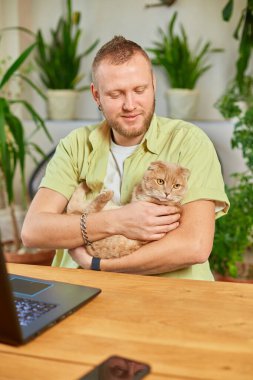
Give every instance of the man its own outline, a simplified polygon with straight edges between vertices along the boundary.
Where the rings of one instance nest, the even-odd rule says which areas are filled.
[[[55,155],[48,166],[46,174],[26,216],[22,231],[22,238],[25,245],[29,246],[58,248],[53,265],[129,273],[149,274],[209,280],[213,279],[208,262],[208,258],[212,249],[215,224],[215,218],[227,212],[228,202],[225,192],[219,162],[212,144],[206,135],[198,128],[186,122],[157,117],[154,113],[155,105],[155,80],[151,63],[146,53],[139,45],[118,35],[99,50],[93,62],[91,92],[105,119],[100,125],[80,128],[59,142]],[[180,164],[190,170],[189,189],[185,198],[181,216],[176,207],[157,205],[146,202],[136,202],[128,205],[133,187],[141,178],[149,163],[158,160],[163,160]],[[65,215],[64,210],[76,186],[84,180],[87,187],[87,199],[92,199],[105,187],[115,191],[114,201],[122,203],[122,208],[82,216],[80,229],[80,215]],[[132,254],[119,258],[94,261],[85,251],[84,243],[91,242],[115,234],[120,234],[132,239],[146,240],[150,242]]]

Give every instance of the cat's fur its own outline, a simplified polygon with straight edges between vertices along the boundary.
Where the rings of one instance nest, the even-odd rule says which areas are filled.
[[[187,190],[187,180],[190,174],[189,170],[178,165],[161,161],[156,161],[151,163],[145,172],[143,178],[139,184],[134,187],[131,202],[141,200],[151,202],[162,205],[175,205],[179,206]],[[147,242],[128,239],[124,236],[120,235],[115,235],[93,242],[91,246],[86,247],[89,254],[96,257],[105,258],[120,257],[131,253],[139,248]],[[89,203],[83,201],[84,194],[87,190],[83,184],[80,184],[72,195],[67,207],[67,213],[77,213],[81,214],[86,210],[90,213],[102,211],[102,209],[119,207],[110,202],[113,196],[113,191],[107,190],[102,191],[96,198]]]

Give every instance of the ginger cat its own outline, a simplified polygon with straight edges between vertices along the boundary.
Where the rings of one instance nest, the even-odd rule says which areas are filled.
[[[143,178],[139,184],[134,187],[131,202],[139,200],[156,203],[162,205],[176,205],[180,208],[180,203],[187,190],[187,180],[190,174],[189,170],[178,165],[161,161],[156,161],[151,163],[145,172]],[[93,241],[92,246],[86,246],[87,252],[92,256],[103,258],[111,258],[120,257],[131,253],[139,248],[148,242],[129,239],[122,235],[114,235],[94,242]],[[113,191],[107,190],[103,190],[95,199],[88,203],[83,200],[84,193],[87,189],[84,184],[80,184],[72,195],[67,207],[67,213],[73,213],[82,214],[86,209],[89,213],[98,212],[104,209],[120,207],[112,203],[107,204],[113,198]]]

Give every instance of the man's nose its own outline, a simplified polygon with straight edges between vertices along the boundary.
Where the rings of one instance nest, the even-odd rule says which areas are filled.
[[[127,111],[131,111],[135,109],[135,102],[133,94],[126,94],[126,96],[124,98],[123,109]]]

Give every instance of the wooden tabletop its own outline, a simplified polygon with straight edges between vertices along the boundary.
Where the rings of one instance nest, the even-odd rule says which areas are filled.
[[[167,379],[186,380],[198,379],[215,380],[253,380],[253,285],[245,284],[169,279],[152,276],[143,276],[119,274],[71,269],[9,264],[9,272],[41,278],[97,287],[103,289],[101,294],[70,316],[25,345],[17,347],[0,344],[0,379],[12,379],[25,380],[76,379],[109,356],[115,354],[149,363],[152,368],[151,374],[147,376],[147,380],[163,380]]]

